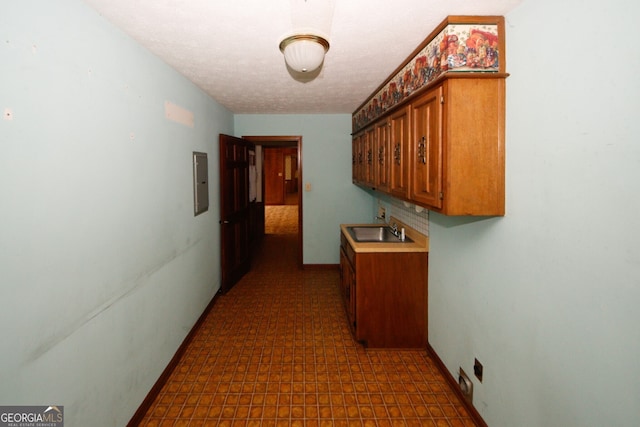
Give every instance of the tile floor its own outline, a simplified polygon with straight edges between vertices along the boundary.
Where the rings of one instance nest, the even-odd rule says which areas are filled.
[[[298,270],[295,263],[296,239],[295,235],[267,235],[256,256],[250,273],[225,295],[220,296],[178,365],[142,421],[141,426],[457,426],[475,425],[424,350],[381,350],[365,349],[351,338],[338,291],[338,270]]]

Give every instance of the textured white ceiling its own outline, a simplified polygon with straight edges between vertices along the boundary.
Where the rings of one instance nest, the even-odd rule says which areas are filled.
[[[504,15],[523,0],[405,0],[397,2],[388,0],[83,0],[110,21],[208,93],[214,99],[236,114],[319,113],[352,113],[411,53],[447,15]],[[314,30],[327,37],[331,45],[322,67],[313,80],[303,81],[289,72],[278,46],[284,37],[304,28]]]

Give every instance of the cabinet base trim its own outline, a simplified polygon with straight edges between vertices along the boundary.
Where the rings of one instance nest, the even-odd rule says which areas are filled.
[[[339,264],[303,264],[303,269],[306,270],[339,270]]]

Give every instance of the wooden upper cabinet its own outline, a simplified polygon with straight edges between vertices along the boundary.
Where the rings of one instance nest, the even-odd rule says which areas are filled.
[[[464,76],[464,78],[449,78],[411,103],[412,132],[410,148],[410,200],[435,211],[448,215],[464,215],[487,216],[504,215],[504,197],[505,187],[504,112],[505,79]]]
[[[505,214],[505,112],[506,60],[504,18],[500,16],[447,16],[369,98],[353,112],[352,131],[367,134],[376,128],[373,137],[365,137],[370,145],[373,139],[374,158],[388,160],[387,164],[377,163],[373,181],[373,188],[384,193],[446,215],[467,216],[500,216]],[[369,174],[359,185],[371,187],[372,180]],[[368,165],[371,155],[368,148],[363,155],[363,163]]]
[[[414,128],[419,134],[414,136],[414,142],[418,143],[425,136],[427,144],[426,154],[437,158],[427,158],[428,167],[421,179],[412,179],[411,183],[418,185],[415,196],[426,196],[425,205],[435,211],[448,215],[497,216],[505,214],[505,144],[504,139],[505,117],[505,78],[489,78],[462,76],[458,78],[448,78],[438,87],[427,93],[415,102],[415,107],[420,109],[412,115],[425,124],[416,124]],[[436,173],[435,168],[441,168],[441,174]],[[412,161],[420,160],[416,154]],[[429,199],[432,194],[437,197],[433,200]],[[426,129],[430,137],[424,135]],[[439,186],[441,194],[436,194]]]
[[[409,153],[410,199],[422,205],[438,209],[442,207],[443,192],[442,187],[443,178],[442,167],[443,162],[442,149],[443,111],[442,107],[443,99],[443,87],[439,86],[421,96],[412,103],[411,114],[412,131],[409,147]]]
[[[383,120],[375,125],[375,141],[374,160],[375,166],[374,170],[375,178],[375,186],[378,191],[389,192],[390,176],[390,152],[389,145],[390,125],[388,121]]]
[[[495,216],[504,215],[505,174],[504,121],[505,77],[475,76],[468,74],[444,78],[436,85],[421,93],[409,103],[395,110],[360,134],[361,179],[359,184],[416,204],[446,215],[475,216]]]
[[[371,188],[375,188],[375,171],[374,152],[376,143],[375,126],[373,126],[366,129],[365,132],[363,149],[364,159],[364,171],[363,180],[365,185]]]
[[[359,172],[360,168],[359,166],[360,154],[360,139],[361,133],[353,134],[352,141],[352,181],[355,185],[359,182],[360,178]]]
[[[390,194],[403,199],[408,196],[408,153],[410,130],[409,126],[410,124],[409,108],[405,107],[398,110],[389,117],[390,133],[390,172]]]
[[[353,157],[352,161],[353,165],[353,170],[352,174],[354,183],[361,185],[367,185],[367,146],[367,133],[363,131],[353,136]]]
[[[387,121],[379,122],[363,131],[356,133],[352,138],[352,181],[357,184],[385,192],[389,192],[390,174],[390,166],[391,162],[390,155],[390,124]]]

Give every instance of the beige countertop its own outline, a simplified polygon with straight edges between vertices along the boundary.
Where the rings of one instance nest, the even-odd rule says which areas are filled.
[[[388,225],[382,223],[360,224],[341,224],[341,232],[356,253],[387,252],[429,252],[429,238],[391,216],[390,224],[397,223],[398,229],[405,228],[405,235],[412,239],[413,242],[390,243],[380,242],[358,242],[353,239],[347,229],[347,227],[358,226],[365,226],[378,227]]]

